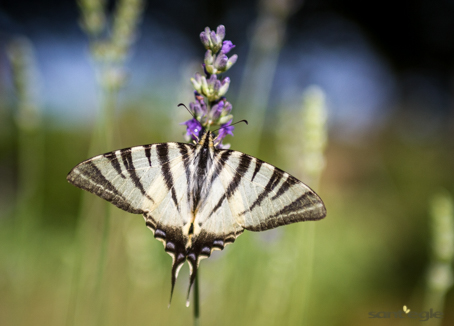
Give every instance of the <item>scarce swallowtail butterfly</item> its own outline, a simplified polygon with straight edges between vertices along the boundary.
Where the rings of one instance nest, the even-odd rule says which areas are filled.
[[[215,148],[213,132],[205,131],[196,144],[178,143],[174,142],[153,144],[122,149],[94,157],[79,164],[68,174],[67,179],[71,184],[95,194],[127,212],[143,215],[147,227],[154,233],[154,237],[163,243],[166,251],[173,259],[171,274],[171,298],[178,273],[184,262],[188,261],[190,269],[190,282],[188,294],[194,281],[200,261],[209,257],[214,250],[222,250],[228,244],[233,243],[244,230],[255,231],[264,231],[295,222],[320,220],[326,216],[326,209],[320,197],[306,185],[294,177],[278,168],[259,159],[237,151]]]

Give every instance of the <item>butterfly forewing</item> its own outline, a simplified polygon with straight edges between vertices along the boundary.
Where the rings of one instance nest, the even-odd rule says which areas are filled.
[[[161,189],[166,186],[166,181],[163,175],[163,166],[171,167],[182,163],[182,156],[178,143],[164,143],[128,148],[96,156],[77,165],[67,176],[68,181],[78,187],[91,192],[111,202],[120,208],[132,213],[143,213],[144,209],[153,210],[163,199],[165,194]],[[167,147],[167,151],[162,151],[163,147]],[[190,149],[192,145],[185,145]]]
[[[302,221],[322,219],[326,214],[326,210],[324,205],[320,198],[310,188],[300,181],[289,174],[272,165],[240,152],[233,151],[225,165],[228,172],[232,175],[236,173],[241,166],[241,162],[250,162],[247,170],[243,177],[239,187],[239,192],[235,199],[230,201],[230,206],[239,207],[242,201],[244,209],[238,213],[238,219],[243,221],[242,226],[246,229],[252,231],[262,231],[274,228],[279,226]],[[248,160],[244,159],[248,156]]]

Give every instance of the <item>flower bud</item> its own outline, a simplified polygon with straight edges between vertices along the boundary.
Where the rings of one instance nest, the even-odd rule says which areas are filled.
[[[224,41],[221,50],[222,53],[227,54],[232,49],[235,47],[231,41],[227,40],[228,41]]]
[[[227,115],[223,117],[222,116],[219,120],[219,124],[224,124],[228,122],[228,121],[233,119],[233,115],[229,114],[230,115]],[[232,132],[233,130],[234,126],[233,128],[232,126]]]
[[[222,42],[223,38],[224,40],[225,34],[225,26],[223,25],[219,25],[217,28],[216,33]]]
[[[228,77],[226,77],[222,80],[221,85],[221,86],[218,91],[218,95],[220,96],[224,96],[227,92],[229,88],[230,82],[230,78]]]
[[[230,69],[231,66],[237,61],[238,57],[235,53],[232,57],[230,57],[229,61],[228,59],[226,70]]]
[[[210,47],[210,39],[207,34],[208,33],[202,32],[200,33],[200,37],[202,44],[206,47],[204,48],[209,49]]]
[[[217,55],[216,59],[213,64],[216,69],[221,72],[224,72],[226,69],[228,58],[225,54],[221,53]]]

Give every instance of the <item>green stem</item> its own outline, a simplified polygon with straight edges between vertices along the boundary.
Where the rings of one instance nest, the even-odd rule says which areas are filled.
[[[199,288],[198,273],[197,273],[195,278],[194,285],[194,311],[193,309],[194,317],[194,326],[199,326],[200,324],[200,315],[199,296]]]

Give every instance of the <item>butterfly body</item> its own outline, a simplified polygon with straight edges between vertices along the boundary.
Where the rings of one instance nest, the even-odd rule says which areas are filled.
[[[147,226],[164,245],[165,251],[172,256],[172,293],[179,269],[187,259],[190,267],[190,288],[194,280],[201,259],[209,257],[213,250],[221,250],[228,244],[232,243],[244,230],[261,231],[296,222],[322,219],[327,213],[322,201],[309,187],[289,174],[269,164],[249,155],[236,151],[215,148],[212,132],[206,131],[201,137],[197,144],[171,143],[163,143],[140,146],[119,150],[94,157],[79,164],[68,174],[67,180],[76,186],[95,194],[128,212],[143,215]]]

